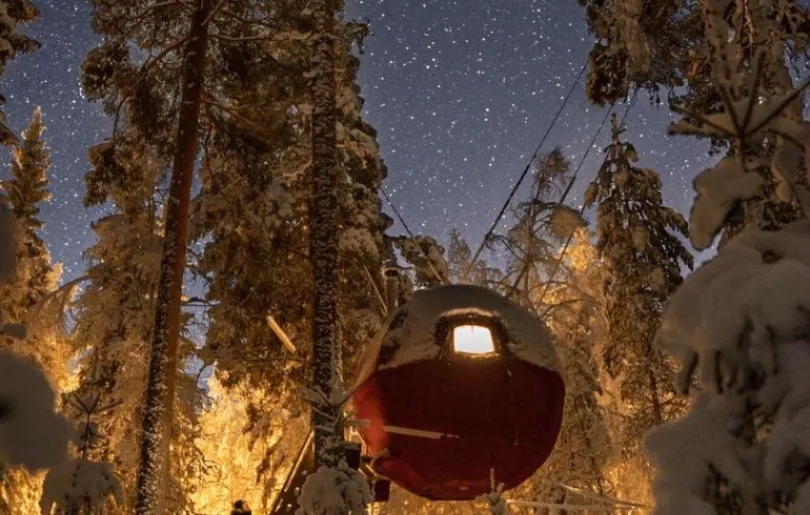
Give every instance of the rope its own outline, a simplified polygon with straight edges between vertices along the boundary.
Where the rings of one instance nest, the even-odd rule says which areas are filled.
[[[587,60],[569,89],[563,101],[555,115],[517,181],[509,193],[506,200],[497,215],[495,220],[488,230],[472,258],[465,268],[465,273],[469,272],[472,267],[480,256],[487,242],[497,227],[520,186],[530,170],[532,164],[538,155],[540,150],[548,137],[552,129],[556,123],[588,66]]]

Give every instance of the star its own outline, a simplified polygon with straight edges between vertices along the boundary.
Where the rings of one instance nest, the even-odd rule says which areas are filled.
[[[457,0],[428,0],[418,3],[389,0],[368,1],[356,0],[347,4],[347,17],[370,20],[372,33],[367,39],[360,77],[366,119],[377,128],[382,157],[390,170],[386,187],[408,223],[444,242],[450,229],[456,226],[473,247],[479,244],[585,62],[592,44],[581,8],[574,2],[472,2]],[[10,126],[19,133],[25,127],[35,105],[42,105],[53,162],[50,179],[53,198],[41,211],[46,224],[42,234],[54,258],[65,265],[64,281],[82,274],[82,254],[95,240],[89,225],[101,214],[101,208],[86,210],[81,203],[85,190],[83,178],[89,167],[86,150],[109,135],[110,123],[98,104],[86,101],[80,89],[81,62],[99,40],[90,27],[91,8],[86,0],[38,0],[42,20],[23,28],[43,44],[38,52],[21,56],[9,65],[4,81],[5,109]],[[656,106],[642,93],[628,117],[628,138],[636,145],[643,165],[661,173],[667,203],[687,213],[693,198],[691,179],[711,162],[705,144],[692,138],[667,138],[666,126],[671,117],[668,106]],[[557,121],[541,153],[560,145],[576,167],[605,113],[587,102],[580,83]],[[569,199],[576,206],[600,163],[610,132],[603,131],[585,162]],[[517,199],[528,194],[528,184],[518,192]],[[398,223],[391,232],[405,232]]]

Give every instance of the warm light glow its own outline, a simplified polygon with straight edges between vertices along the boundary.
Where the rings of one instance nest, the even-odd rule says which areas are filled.
[[[490,354],[495,352],[494,341],[490,329],[486,327],[475,325],[464,325],[453,328],[453,348],[455,352],[476,355]]]

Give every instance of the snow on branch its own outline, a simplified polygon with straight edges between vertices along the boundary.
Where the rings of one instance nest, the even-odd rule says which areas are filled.
[[[50,469],[45,478],[42,497],[40,501],[41,515],[51,515],[56,509],[58,513],[99,513],[107,502],[108,498],[112,497],[120,508],[124,506],[124,497],[122,485],[119,480],[113,472],[112,464],[94,462],[79,458],[67,461],[57,467]]]
[[[47,379],[41,369],[33,363],[6,352],[0,352],[0,470],[4,467],[21,467],[32,470],[48,468],[59,463],[66,457],[69,434],[68,421],[55,411],[56,405],[56,397]]]
[[[102,437],[92,417],[120,405],[120,400],[103,406],[99,395],[83,398],[76,395],[66,396],[66,401],[79,409],[83,417],[76,434],[79,457],[65,461],[47,472],[43,485],[43,492],[40,502],[41,515],[51,515],[56,509],[56,513],[104,513],[103,509],[111,497],[118,507],[124,506],[124,491],[121,482],[114,472],[112,463],[94,462],[87,459],[88,450],[96,447]]]
[[[687,391],[697,370],[703,387],[686,417],[652,430],[645,440],[647,451],[659,472],[654,484],[658,515],[689,513],[712,515],[734,505],[733,513],[762,513],[765,507],[781,513],[810,513],[810,481],[805,470],[810,458],[810,316],[810,220],[788,225],[779,232],[750,229],[730,241],[712,261],[690,276],[670,300],[656,342],[681,360],[680,389]]]
[[[768,182],[759,171],[771,169],[775,184],[781,184],[778,193],[788,202],[795,198],[806,214],[810,216],[810,189],[800,182],[802,163],[801,150],[807,157],[810,138],[810,124],[797,120],[786,112],[786,107],[800,98],[810,84],[810,79],[784,93],[768,95],[764,90],[765,54],[759,53],[752,76],[753,83],[746,94],[725,80],[718,80],[716,88],[722,100],[724,110],[711,114],[698,113],[683,105],[671,104],[672,111],[682,114],[684,118],[670,125],[669,133],[701,136],[727,140],[733,143],[738,150],[734,157],[727,157],[714,167],[699,173],[694,182],[697,197],[690,216],[690,239],[698,250],[708,248],[722,228],[731,212],[740,202],[760,196]],[[762,147],[768,136],[778,136],[785,140],[772,157],[752,157],[745,154],[751,149]]]
[[[345,460],[341,460],[341,465],[337,468],[322,466],[314,473],[308,476],[302,488],[296,515],[364,515],[368,512],[366,507],[373,499],[367,480],[361,473],[348,467]]]

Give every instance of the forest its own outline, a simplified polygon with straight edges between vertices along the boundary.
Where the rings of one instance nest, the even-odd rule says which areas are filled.
[[[43,236],[42,208],[55,196],[52,146],[67,135],[45,131],[51,113],[37,106],[28,120],[10,120],[0,110],[0,140],[12,159],[0,178],[0,515],[282,515],[513,514],[810,515],[810,132],[805,102],[810,35],[810,7],[800,0],[576,0],[591,37],[584,67],[586,101],[605,116],[581,162],[542,135],[523,172],[502,171],[499,212],[464,212],[486,234],[481,241],[469,241],[458,227],[439,235],[419,231],[385,190],[390,171],[382,159],[378,131],[367,119],[360,77],[374,20],[352,20],[342,0],[88,0],[96,43],[81,61],[81,92],[110,122],[106,135],[89,148],[81,208],[96,216],[81,272],[67,279]],[[657,130],[662,138],[702,140],[712,166],[689,171],[691,207],[686,213],[666,204],[662,177],[633,143],[628,111],[646,100],[672,117]],[[29,35],[40,20],[39,0],[0,0],[0,76],[48,44]],[[601,130],[610,136],[594,170],[583,165]],[[541,122],[553,126],[569,98],[548,96],[555,118]]]

